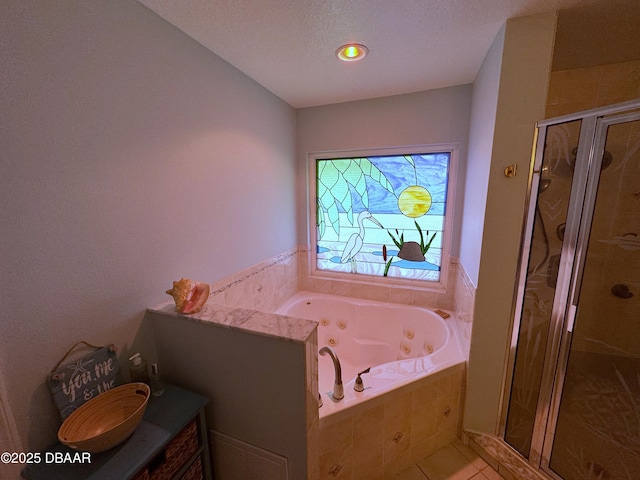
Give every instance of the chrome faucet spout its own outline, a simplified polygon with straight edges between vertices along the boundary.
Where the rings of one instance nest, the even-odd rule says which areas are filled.
[[[319,355],[329,355],[333,361],[335,373],[335,378],[332,397],[336,400],[341,400],[344,396],[344,391],[342,382],[341,371],[341,367],[340,362],[337,355],[331,347],[325,346],[319,350]]]

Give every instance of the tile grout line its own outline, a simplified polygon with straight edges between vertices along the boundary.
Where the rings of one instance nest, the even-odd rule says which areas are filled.
[[[430,480],[428,476],[424,470],[422,469],[418,463],[416,463],[417,468],[419,469],[426,480]]]
[[[485,461],[480,457],[479,457],[482,461],[481,465],[476,464],[473,459],[468,457],[469,452],[463,449],[468,447],[463,443],[457,444],[453,442],[442,448],[451,448],[463,457],[465,461],[465,467],[468,466],[473,467],[474,472],[470,472],[466,478],[459,480],[470,480],[476,477],[480,480],[486,480],[489,478],[497,478],[504,479],[499,472],[493,469],[490,464]],[[421,474],[424,480],[431,480],[429,476],[417,461],[414,465]],[[497,476],[491,474],[486,476],[485,472],[494,472]],[[426,457],[423,461],[427,460],[431,455]]]

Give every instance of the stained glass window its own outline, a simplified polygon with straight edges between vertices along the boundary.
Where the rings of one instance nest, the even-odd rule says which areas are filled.
[[[354,156],[336,156],[332,158],[313,157],[315,169],[315,210],[316,270],[321,271],[429,281],[440,282],[445,240],[445,217],[453,148],[433,152]]]

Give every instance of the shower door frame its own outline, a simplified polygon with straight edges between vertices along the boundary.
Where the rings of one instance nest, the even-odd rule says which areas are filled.
[[[587,165],[576,170],[572,180],[566,225],[553,303],[546,349],[529,455],[526,461],[536,469],[540,469],[553,478],[562,480],[549,466],[563,384],[565,379],[585,257],[600,174],[601,163],[606,141],[606,133],[609,126],[640,119],[640,99],[537,122],[533,153],[530,166],[527,198],[519,259],[518,281],[514,293],[511,341],[504,379],[498,431],[499,436],[518,456],[522,455],[505,440],[507,419],[525,291],[528,264],[531,251],[532,235],[538,198],[538,189],[542,173],[547,129],[554,125],[581,120],[578,148],[575,165]]]

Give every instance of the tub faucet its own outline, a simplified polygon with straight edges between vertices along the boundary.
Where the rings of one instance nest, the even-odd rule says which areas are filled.
[[[370,372],[370,367],[358,373],[356,379],[354,383],[354,387],[353,387],[355,391],[360,392],[364,391],[365,388],[362,380],[361,375],[365,374]]]
[[[333,361],[335,372],[335,378],[333,390],[332,394],[334,399],[340,401],[344,396],[344,392],[341,375],[341,366],[338,357],[332,348],[327,346],[323,346],[319,351],[319,355],[329,355]]]

